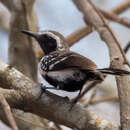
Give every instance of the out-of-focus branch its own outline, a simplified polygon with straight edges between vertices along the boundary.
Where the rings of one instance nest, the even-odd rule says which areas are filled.
[[[7,32],[9,32],[9,26],[10,14],[8,10],[6,8],[2,7],[0,9],[0,29],[2,29]]]
[[[104,15],[105,17],[111,20],[113,20],[120,23],[121,22],[127,26],[130,27],[130,22],[125,20],[125,19],[119,17],[115,14],[119,14],[121,13],[130,7],[130,1],[128,0],[126,0],[126,1],[117,6],[109,11],[108,12],[100,9],[100,10]],[[66,40],[70,47],[71,45],[72,47],[72,45],[80,40],[87,35],[91,33],[94,29],[93,30],[91,26],[87,26],[89,27],[85,27],[78,30],[66,37]]]
[[[118,44],[120,43],[119,40],[117,42],[117,38],[110,28],[106,22],[106,21],[102,15],[95,7],[90,1],[86,0],[73,0],[76,5],[83,14],[86,19],[88,23],[92,23],[90,24],[95,27],[95,29],[99,32],[101,39],[105,41],[108,46],[110,54],[111,63],[111,67],[115,68],[126,69],[123,64],[124,62],[124,58],[123,58],[121,53],[121,49],[120,49]],[[124,129],[129,129],[130,127],[130,119],[127,117],[130,117],[130,113],[129,108],[130,110],[129,94],[127,93],[130,93],[130,81],[129,76],[125,76],[121,77],[116,77],[116,80],[118,89],[118,93],[120,101],[121,117],[121,127]],[[90,13],[91,11],[91,15]]]
[[[17,2],[14,0],[12,0],[10,3],[10,0],[1,0],[2,3],[7,7],[11,14],[10,25],[9,45],[9,64],[16,67],[19,70],[34,80],[37,81],[37,62],[33,46],[34,46],[35,42],[35,41],[28,37],[27,37],[21,33],[21,30],[25,29],[35,31],[37,31],[38,27],[37,21],[37,17],[35,12],[33,8],[34,0],[27,0],[29,1],[23,0],[17,0]]]
[[[15,114],[14,113],[14,117],[17,118],[17,119],[22,121],[35,127],[39,127],[46,130],[50,130],[47,126],[43,125],[39,124],[41,123],[36,123],[29,120],[23,118]]]
[[[117,14],[120,14],[125,11],[130,7],[130,0],[126,0],[124,1],[120,4],[112,9],[111,10],[110,12]]]
[[[119,98],[116,96],[112,96],[114,97],[107,97],[93,98],[90,103],[91,104],[97,104],[98,103],[112,101],[117,101],[115,102],[119,101]]]
[[[72,47],[72,45],[80,40],[82,40],[80,39],[91,33],[92,31],[92,27],[90,26],[86,27],[84,27],[74,32],[68,36],[67,35],[66,40],[70,47],[71,45]]]
[[[100,10],[107,19],[112,20],[125,25],[126,26],[130,27],[130,22],[125,20],[125,19],[119,17],[115,14],[119,14],[126,9],[129,7],[130,7],[130,2],[129,0],[121,4],[113,9],[109,11],[108,12],[101,9]],[[71,34],[67,37],[66,36],[66,40],[69,45],[70,46],[71,46],[75,43],[77,42],[82,38],[91,33],[94,29],[91,28],[93,27],[87,26],[89,27],[85,27],[78,30]],[[122,11],[118,11],[119,9],[122,10]]]
[[[117,38],[112,30],[108,25],[106,21],[98,9],[93,5],[96,11],[98,12],[99,16],[101,19],[104,25],[102,26],[105,26],[110,34],[111,34],[112,37],[115,42],[116,45],[117,43],[118,48],[119,48],[122,55],[124,59],[124,64],[127,64],[130,68],[130,63],[127,58],[124,51],[121,46],[119,39]],[[104,41],[108,39],[106,38],[105,38]],[[94,26],[98,29],[100,29],[96,27],[98,26]],[[101,39],[102,37],[103,35],[101,35]],[[105,37],[103,37],[103,38],[104,38]]]
[[[79,130],[84,130],[88,129],[95,130],[118,130],[119,128],[117,125],[109,121],[103,119],[95,114],[89,110],[84,109],[82,106],[78,105],[78,104],[73,107],[71,111],[70,110],[71,104],[69,100],[67,99],[51,93],[47,91],[44,92],[42,96],[38,101],[37,99],[41,93],[41,89],[40,86],[16,70],[17,69],[11,68],[6,64],[2,62],[0,62],[0,82],[2,81],[5,85],[5,81],[9,88],[10,85],[14,89],[4,89],[6,87],[2,86],[0,86],[4,88],[0,88],[0,93],[3,94],[6,99],[11,107],[23,110],[27,112],[31,112],[47,119],[63,125],[67,126],[71,128],[76,128]],[[100,123],[97,121],[100,120]]]
[[[116,96],[108,96],[106,97],[102,96],[104,97],[100,97],[96,98],[98,97],[91,98],[91,100],[88,99],[88,100],[84,98],[83,98],[79,101],[83,102],[84,106],[85,107],[86,107],[90,104],[91,105],[100,103],[105,102],[110,102],[110,101],[114,102],[118,102],[119,100],[120,99]],[[88,105],[88,103],[89,103],[89,104]]]
[[[121,21],[121,23],[126,25],[126,26],[130,27],[130,22],[125,20],[125,19],[119,17],[115,14],[119,14],[126,10],[126,9],[130,7],[130,1],[128,0],[124,1],[126,2],[120,4],[120,5],[117,6],[113,9],[109,11],[108,12],[101,9],[100,10],[105,16],[107,18],[111,20],[113,20],[120,23]],[[72,47],[72,45],[80,40],[87,35],[91,33],[94,29],[91,28],[93,27],[87,26],[89,27],[85,27],[78,30],[66,37],[66,40],[70,47],[71,45]]]
[[[126,46],[125,45],[124,52],[127,53],[130,48],[130,40]]]
[[[85,104],[84,107],[87,107],[90,103],[91,105],[91,103],[96,95],[96,89],[94,89],[90,97],[87,101],[87,102],[83,104]]]
[[[102,9],[100,9],[98,8],[104,16],[105,17],[108,19],[123,25],[129,28],[130,28],[130,20],[127,20],[123,18],[118,17],[117,15],[111,12],[108,12]]]
[[[5,98],[1,93],[0,96],[0,103],[4,111],[9,122],[12,129],[14,130],[18,130],[18,128],[15,121],[13,117],[13,115],[11,111],[10,107]]]
[[[95,81],[93,82],[86,87],[84,91],[83,91],[79,97],[80,100],[88,91],[89,91],[93,88],[96,87],[97,84],[101,82],[98,81]]]

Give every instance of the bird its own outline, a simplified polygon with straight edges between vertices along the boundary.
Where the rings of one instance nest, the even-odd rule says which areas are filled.
[[[130,72],[125,70],[114,68],[108,68],[98,69],[97,65],[91,60],[88,58],[79,54],[76,52],[70,51],[69,47],[63,35],[58,32],[50,30],[41,31],[37,32],[34,32],[26,30],[22,30],[22,34],[23,33],[34,38],[38,43],[43,51],[45,55],[42,58],[39,63],[39,69],[42,76],[46,81],[54,87],[48,87],[41,85],[42,88],[47,89],[53,89],[62,90],[70,92],[74,92],[79,91],[78,95],[72,101],[73,105],[77,103],[81,94],[84,84],[90,81],[104,81],[104,78],[106,74],[117,75],[121,76],[124,75],[130,75]]]

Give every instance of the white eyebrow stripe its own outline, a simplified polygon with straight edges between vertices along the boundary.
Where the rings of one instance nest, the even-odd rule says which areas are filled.
[[[56,40],[59,45],[60,41],[60,38],[54,34],[48,31],[43,31],[45,32],[37,32],[40,34],[47,34],[52,37]],[[61,44],[60,43],[60,45],[61,45]]]
[[[43,32],[37,32],[40,34],[47,34],[52,37],[57,41],[57,48],[61,50],[65,50],[65,49],[61,43],[61,42],[60,38],[51,32],[49,31],[45,31]]]

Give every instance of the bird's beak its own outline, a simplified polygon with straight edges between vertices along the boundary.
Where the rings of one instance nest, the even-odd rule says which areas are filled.
[[[31,31],[23,30],[21,32],[27,35],[35,38],[36,39],[37,39],[39,35],[38,34]]]

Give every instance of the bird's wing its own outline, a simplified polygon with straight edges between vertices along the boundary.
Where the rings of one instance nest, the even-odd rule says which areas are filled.
[[[50,69],[51,71],[58,70],[73,68],[75,68],[83,70],[91,70],[89,71],[93,70],[92,71],[97,69],[97,67],[95,63],[89,59],[77,53],[70,51],[68,52],[64,51],[60,52],[61,51],[55,53],[57,54],[54,55],[58,55],[57,61],[56,59],[55,61],[52,65]]]

